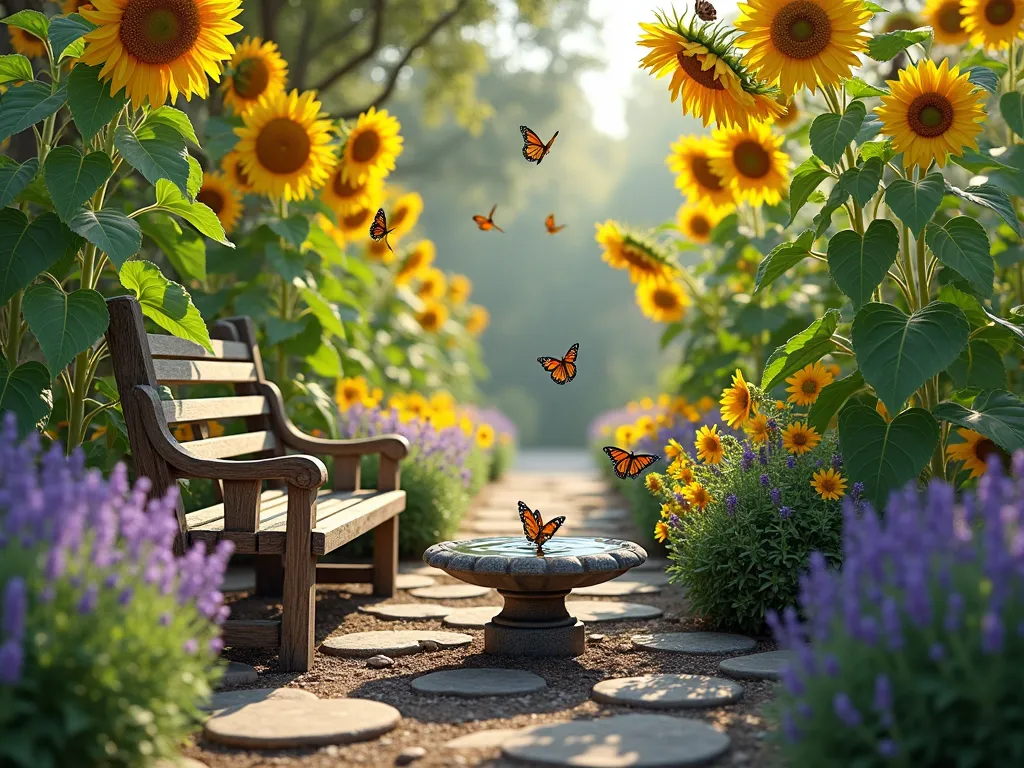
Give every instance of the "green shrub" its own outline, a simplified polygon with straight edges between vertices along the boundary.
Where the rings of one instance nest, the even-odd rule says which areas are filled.
[[[501,479],[507,471],[514,463],[517,451],[515,443],[510,439],[508,440],[500,440],[495,446],[491,454],[491,460],[489,470],[489,481],[495,482]]]

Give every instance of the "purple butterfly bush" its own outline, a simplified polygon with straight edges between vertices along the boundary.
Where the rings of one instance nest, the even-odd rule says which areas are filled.
[[[795,660],[783,673],[779,706],[783,763],[797,765],[889,765],[894,757],[906,765],[946,765],[955,756],[972,756],[957,765],[1024,765],[1024,711],[1019,704],[1024,663],[1024,450],[1013,456],[1011,477],[1005,476],[999,457],[993,457],[977,488],[957,501],[952,486],[935,480],[923,493],[909,487],[892,495],[885,516],[876,515],[869,505],[846,502],[842,569],[829,568],[822,554],[816,553],[799,589],[802,617],[792,608],[768,619],[780,645],[795,651]]]

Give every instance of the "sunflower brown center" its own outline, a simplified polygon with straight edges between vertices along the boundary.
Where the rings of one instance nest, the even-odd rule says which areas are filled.
[[[701,186],[712,191],[720,191],[722,188],[721,178],[713,172],[709,159],[703,156],[693,157],[691,165],[691,170],[694,177]]]
[[[352,156],[355,161],[361,163],[369,162],[375,158],[380,148],[381,143],[380,138],[376,132],[371,130],[362,133],[354,140],[352,148]]]
[[[343,198],[348,198],[356,196],[362,189],[362,185],[358,186],[353,186],[350,182],[343,179],[343,174],[339,172],[335,174],[332,184],[332,189],[337,196]]]
[[[835,492],[836,488],[835,482],[831,476],[824,476],[819,481],[819,488],[824,493],[831,493]]]
[[[996,446],[994,442],[986,438],[979,440],[975,447],[975,455],[982,462],[987,463],[988,458],[994,454],[1001,454],[1000,449]]]
[[[813,380],[805,380],[803,383],[801,388],[803,393],[808,394],[815,394],[818,388],[817,383]]]
[[[291,174],[303,167],[309,156],[311,144],[308,134],[302,125],[289,118],[280,117],[272,120],[261,130],[256,140],[256,154],[262,166],[276,174]]]
[[[119,38],[126,50],[135,58],[147,64],[161,65],[173,62],[191,49],[198,38],[201,30],[201,19],[194,0],[131,0],[124,9],[120,25]]]
[[[236,177],[247,186],[251,186],[252,184],[251,180],[245,170],[241,161],[238,161],[235,166]]]
[[[986,20],[991,24],[997,26],[1003,25],[1011,21],[1015,14],[1015,0],[991,0],[985,6],[984,13]]]
[[[906,13],[902,14],[890,14],[883,29],[885,33],[902,30],[912,30],[918,27],[917,19],[912,14]]]
[[[798,446],[802,446],[806,445],[807,441],[807,435],[802,432],[795,432],[792,437],[792,441],[793,445]]]
[[[209,188],[205,188],[200,190],[196,197],[197,202],[202,203],[218,214],[223,210],[225,200],[219,191]]]
[[[809,59],[821,53],[828,45],[831,39],[831,22],[826,12],[817,4],[808,0],[797,0],[783,7],[774,17],[771,27],[771,39],[775,48],[785,56],[795,59]]]
[[[237,65],[232,82],[235,92],[244,99],[251,100],[257,99],[266,89],[269,83],[270,73],[265,61],[257,58],[243,60]]]
[[[709,221],[701,215],[696,215],[691,219],[690,224],[691,231],[696,235],[704,237],[709,234],[711,229]]]
[[[939,136],[946,132],[952,124],[954,119],[954,111],[951,103],[944,95],[934,92],[929,92],[916,97],[908,109],[908,122],[911,130],[919,136],[928,138]]]
[[[941,29],[946,32],[952,34],[959,33],[962,29],[962,15],[959,0],[952,2],[948,2],[942,5],[938,12],[937,17],[938,24]]]
[[[687,56],[680,52],[676,56],[680,67],[688,77],[699,85],[707,89],[714,90],[724,90],[725,87],[715,75],[715,70],[713,67],[706,70],[702,70],[702,60],[695,56]]]
[[[735,166],[742,175],[749,178],[761,178],[767,175],[771,169],[771,158],[768,152],[758,142],[749,140],[738,143],[733,150],[733,158]]]
[[[391,224],[392,228],[398,228],[404,221],[408,213],[408,208],[405,206],[398,206],[393,212],[391,219]]]
[[[677,307],[678,303],[676,295],[670,290],[665,288],[658,288],[653,293],[653,303],[660,309],[673,309]]]
[[[367,220],[367,210],[361,210],[340,219],[344,228],[350,229],[354,229],[362,226],[363,222]]]

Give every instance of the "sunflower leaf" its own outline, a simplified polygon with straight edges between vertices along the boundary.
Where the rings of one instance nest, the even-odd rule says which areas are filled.
[[[862,375],[858,369],[849,376],[834,381],[823,388],[809,410],[807,420],[808,425],[823,433],[828,427],[833,417],[851,397],[867,387]]]
[[[883,96],[889,93],[888,87],[877,87],[870,84],[858,77],[854,77],[844,81],[844,86],[848,95],[852,98],[863,98]]]
[[[943,223],[932,222],[926,227],[925,237],[926,243],[940,262],[954,270],[963,277],[984,297],[992,297],[995,270],[993,259],[990,253],[990,243],[984,227],[971,217],[959,216]]]
[[[830,175],[828,171],[822,168],[818,159],[812,156],[807,159],[795,169],[791,183],[789,195],[790,201],[790,215],[789,224],[792,224],[797,214],[807,202],[809,196],[819,185],[822,181]]]
[[[998,90],[999,82],[999,76],[990,68],[982,66],[975,66],[964,70],[968,76],[969,82],[982,88],[990,93],[994,93]]]
[[[57,378],[62,370],[70,364],[79,353],[90,348],[107,330],[109,316],[103,296],[95,290],[84,288],[69,294],[49,283],[41,283],[33,286],[25,293],[23,301],[23,313],[26,322],[38,341],[52,378]]]
[[[143,260],[132,260],[123,264],[119,271],[119,277],[122,285],[133,293],[138,300],[144,315],[163,328],[178,337],[193,341],[213,352],[208,330],[205,323],[186,290],[180,285],[165,277],[156,264]]]
[[[88,199],[105,183],[112,173],[113,167],[110,157],[100,150],[84,156],[73,146],[66,145],[54,148],[47,156],[44,165],[45,181],[56,212],[63,222],[67,222]]]
[[[950,402],[940,403],[934,407],[933,413],[936,418],[947,421],[960,427],[973,430],[985,436],[1010,453],[1024,448],[1024,402],[1014,394],[1005,390],[990,390],[977,395],[970,409],[956,403]]]
[[[22,211],[9,207],[0,209],[0,306],[4,305],[15,293],[31,284],[40,274],[49,269],[64,256],[78,241],[53,212],[47,212],[30,221]]]
[[[181,281],[186,282],[196,281],[204,285],[207,278],[206,260],[207,258],[205,242],[199,234],[188,228],[183,228],[173,217],[160,215],[154,216],[145,215],[138,218],[143,232],[168,259]]]
[[[883,172],[883,165],[881,157],[869,157],[863,164],[849,169],[843,172],[840,177],[839,182],[851,195],[862,208],[868,203],[877,191]]]
[[[968,345],[954,363],[950,365],[947,371],[958,389],[970,388],[985,389],[995,386],[1006,387],[1006,372],[1000,352],[988,342],[978,339],[971,339]]]
[[[895,179],[886,187],[885,202],[901,221],[906,224],[915,237],[919,236],[938,208],[944,193],[944,180],[941,173],[935,172],[920,180]]]
[[[12,369],[5,358],[0,354],[0,412],[6,411],[14,413],[17,421],[19,434],[24,435],[41,425],[47,418],[52,410],[53,402],[49,372],[41,363],[34,361],[24,363]]]
[[[989,209],[998,214],[1015,232],[1019,237],[1024,237],[1024,231],[1017,216],[1015,209],[1006,192],[992,184],[985,184],[970,186],[962,190],[946,182],[945,187],[946,194],[951,194],[963,200]]]
[[[50,85],[37,81],[29,81],[11,88],[0,97],[0,142],[7,138],[27,129],[58,111],[65,102],[67,97],[66,87],[62,86],[55,92],[51,92]]]
[[[125,159],[153,185],[162,180],[167,180],[174,184],[181,192],[182,197],[187,196],[190,170],[185,142],[177,131],[165,125],[156,124],[149,126],[143,126],[137,133],[125,126],[119,126],[115,134],[115,146]]]
[[[813,221],[815,228],[815,237],[821,237],[826,231],[830,225],[832,216],[834,212],[844,205],[849,196],[849,192],[839,184],[834,185],[828,198],[821,210],[814,216]]]
[[[110,94],[110,83],[100,80],[99,75],[102,65],[88,66],[79,62],[72,70],[68,78],[68,104],[76,125],[84,140],[88,142],[119,113],[126,101],[123,89],[115,95]]]
[[[829,309],[822,318],[816,320],[807,328],[789,339],[785,344],[777,348],[768,359],[762,376],[761,388],[768,392],[796,371],[819,360],[833,349],[832,335],[838,324],[841,315],[837,309]]]
[[[184,112],[168,105],[164,105],[152,111],[147,115],[143,124],[143,128],[158,125],[166,126],[174,131],[185,140],[189,141],[198,146],[200,142],[189,118]]]
[[[233,243],[228,239],[222,225],[215,212],[203,203],[197,202],[190,202],[183,197],[178,187],[166,179],[159,179],[156,184],[156,202],[160,209],[174,214],[186,220],[204,235],[213,240],[229,247],[234,247]]]
[[[38,11],[32,10],[21,10],[0,20],[3,23],[11,27],[16,27],[21,29],[44,41],[48,40],[49,20],[46,15]]]
[[[0,208],[8,206],[28,185],[36,175],[39,165],[37,158],[31,158],[21,165],[11,164],[0,167]]]
[[[778,245],[763,259],[758,268],[755,280],[755,294],[769,285],[802,260],[810,256],[815,235],[812,229],[806,229],[799,235],[795,241]]]
[[[908,48],[916,44],[920,44],[926,49],[930,46],[933,36],[932,29],[924,27],[913,30],[898,30],[891,32],[874,35],[868,43],[868,56],[878,62],[886,62],[891,60]]]
[[[296,214],[286,219],[274,219],[269,224],[270,229],[295,248],[301,250],[302,246],[309,234],[310,223],[308,218],[300,214]]]
[[[828,243],[827,254],[829,270],[838,287],[852,300],[855,310],[867,302],[894,262],[899,252],[899,234],[895,225],[887,219],[879,219],[871,222],[863,237],[854,230],[845,230],[834,235]]]
[[[25,56],[18,54],[9,54],[0,56],[0,84],[23,81],[32,81],[34,78],[34,72],[30,60]]]
[[[822,114],[815,118],[810,127],[809,138],[812,150],[816,156],[829,166],[835,166],[842,157],[845,150],[857,135],[866,116],[866,108],[862,101],[853,101],[842,115],[831,113]]]
[[[84,42],[81,38],[96,27],[76,12],[67,16],[59,16],[52,19],[49,28],[49,37],[54,55],[59,61],[65,58],[80,56],[84,48]]]

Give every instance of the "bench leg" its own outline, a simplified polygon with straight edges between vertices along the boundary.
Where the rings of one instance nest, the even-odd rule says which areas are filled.
[[[256,580],[255,595],[263,597],[282,597],[284,588],[284,572],[282,555],[256,555],[255,560],[255,568]]]
[[[315,519],[316,491],[289,486],[284,564],[284,588],[281,644],[279,658],[279,666],[282,671],[306,672],[310,669],[314,653],[316,557],[311,553],[311,533]]]
[[[398,560],[398,528],[399,522],[397,514],[374,528],[373,556],[374,560],[373,583],[373,594],[379,596],[394,597]]]

